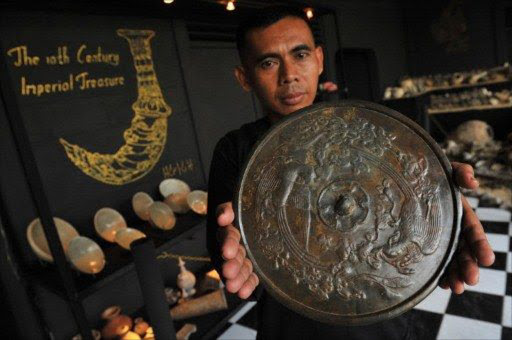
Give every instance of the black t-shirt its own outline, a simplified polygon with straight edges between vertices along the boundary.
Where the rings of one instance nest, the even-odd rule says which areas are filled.
[[[266,292],[260,283],[258,288],[253,294],[252,299],[257,299],[258,317],[258,339],[313,339],[317,340],[324,339],[362,340],[375,339],[407,339],[411,338],[409,321],[410,317],[409,313],[384,322],[365,326],[335,326],[315,321],[297,314],[279,303]],[[221,273],[222,259],[220,255],[220,249],[216,236],[217,227],[216,218],[216,208],[219,204],[233,200],[234,195],[242,169],[254,145],[265,133],[272,126],[268,119],[263,118],[251,123],[243,125],[240,129],[230,132],[217,143],[213,156],[210,168],[208,191],[208,208],[207,231],[207,246],[217,271]]]

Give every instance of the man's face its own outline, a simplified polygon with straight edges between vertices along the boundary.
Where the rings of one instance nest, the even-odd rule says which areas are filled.
[[[246,34],[246,51],[243,66],[238,67],[235,71],[235,75],[245,90],[254,91],[271,119],[277,119],[312,104],[316,94],[319,76],[323,70],[323,53],[321,47],[315,47],[313,36],[308,26],[303,20],[293,17],[286,17],[267,27],[250,31]]]

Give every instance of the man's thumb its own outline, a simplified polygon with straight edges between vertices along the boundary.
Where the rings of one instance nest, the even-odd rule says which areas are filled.
[[[232,206],[232,202],[227,202],[220,204],[217,208],[216,213],[217,211],[217,221],[220,226],[226,226],[232,223],[234,219],[234,214]]]

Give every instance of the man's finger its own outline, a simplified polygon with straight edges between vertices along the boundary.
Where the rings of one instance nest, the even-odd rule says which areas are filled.
[[[228,261],[224,262],[222,266],[222,273],[225,278],[229,280],[232,279],[236,278],[238,276],[243,263],[243,258],[241,259],[240,260],[238,254],[237,257]]]
[[[452,261],[451,266],[450,264],[449,281],[450,287],[453,293],[457,294],[458,295],[463,293],[464,291],[464,282],[460,279],[459,274],[459,269],[456,261]]]
[[[249,277],[252,272],[253,267],[251,261],[248,259],[244,259],[243,265],[242,266],[236,278],[229,280],[227,280],[226,284],[226,288],[229,292],[234,293],[238,292],[245,282]]]
[[[224,240],[222,242],[222,256],[224,260],[228,260],[232,259],[236,256],[239,249],[240,235],[238,230],[232,226],[226,227],[226,232]]]
[[[448,279],[448,274],[442,276],[439,282],[439,285],[441,288],[446,290],[446,289],[450,288],[449,282]]]
[[[255,273],[251,273],[248,279],[247,280],[240,289],[238,294],[241,299],[247,299],[252,293],[259,283],[259,279]]]
[[[476,189],[480,183],[474,178],[474,171],[472,166],[468,164],[456,162],[452,162],[451,164],[455,173],[455,178],[458,185],[465,188],[470,189]]]
[[[232,205],[232,202],[227,202],[220,204],[217,208],[216,214],[217,218],[217,222],[219,226],[226,226],[231,224],[234,220],[234,213]]]
[[[471,285],[475,285],[478,283],[479,275],[479,270],[478,265],[476,261],[472,255],[470,250],[466,243],[462,240],[464,243],[461,248],[460,252],[457,256],[458,265],[460,272],[461,276],[466,284]]]
[[[463,231],[465,239],[470,248],[472,253],[481,265],[485,266],[490,266],[494,262],[495,256],[493,251],[488,241],[483,228],[477,216],[470,206],[465,197],[462,197],[462,201],[464,208],[464,212]]]

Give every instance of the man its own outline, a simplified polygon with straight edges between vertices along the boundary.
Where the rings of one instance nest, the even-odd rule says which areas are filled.
[[[301,14],[286,10],[272,9],[263,9],[240,26],[237,35],[237,44],[242,64],[235,69],[235,76],[245,91],[253,91],[259,99],[266,114],[265,118],[243,126],[238,130],[230,132],[218,142],[212,160],[209,183],[208,245],[214,264],[224,278],[228,292],[237,294],[241,299],[247,299],[259,284],[259,279],[253,271],[253,266],[240,242],[240,234],[234,225],[234,214],[231,201],[244,163],[254,143],[280,118],[312,104],[316,94],[319,76],[323,70],[323,53],[321,47],[315,46],[313,36],[306,19]],[[258,298],[258,337],[262,339],[302,339],[307,338],[344,339],[403,338],[407,336],[409,314],[369,326],[349,327],[332,326],[305,318],[281,305],[260,288],[257,292]],[[478,264],[486,266],[493,264],[494,255],[479,221],[464,198],[463,240],[461,249],[451,264],[449,272],[440,284],[445,289],[449,287],[457,294],[464,292],[464,284],[475,285],[478,281]],[[471,165],[453,163],[458,184],[471,189],[477,188],[478,182],[474,179]]]

